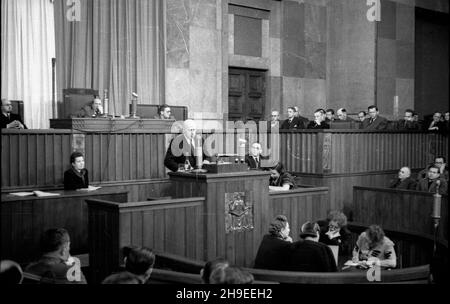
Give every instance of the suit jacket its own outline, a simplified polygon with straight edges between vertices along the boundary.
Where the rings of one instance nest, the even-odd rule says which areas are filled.
[[[386,130],[388,125],[388,120],[385,118],[380,116],[376,116],[378,117],[371,123],[371,118],[367,118],[363,121],[362,125],[362,129],[371,130]]]
[[[310,121],[307,127],[309,129],[330,129],[330,125],[326,122],[325,121],[323,122],[319,125],[314,121]]]
[[[86,105],[78,112],[76,116],[78,117],[89,118],[95,118],[101,115],[102,114],[99,110],[95,111],[92,107],[91,105]]]
[[[322,272],[337,272],[337,266],[332,252],[330,248],[326,245],[319,242],[315,242],[310,240],[301,240],[292,244],[292,249],[289,262],[288,270],[291,271]]]
[[[291,122],[289,119],[286,119],[281,125],[280,129],[306,129],[307,125],[307,121],[305,124],[305,119],[307,118],[301,117],[294,117]]]
[[[258,249],[256,257],[254,266],[255,268],[275,270],[287,270],[287,265],[286,261],[288,261],[290,253],[291,243],[283,240],[275,236],[269,234],[264,236],[262,241]]]
[[[7,125],[12,122],[16,120],[22,123],[23,124],[25,129],[27,129],[26,125],[24,124],[20,115],[12,113],[10,113],[9,118],[1,113],[0,114],[0,120],[1,128],[7,128]]]
[[[447,194],[447,183],[443,178],[439,177],[439,178],[434,180],[430,185],[429,182],[429,178],[427,178],[420,180],[419,181],[415,190],[428,192],[432,193],[436,193],[437,186],[436,181],[440,179],[439,194]]]
[[[397,129],[400,130],[419,130],[420,128],[419,124],[417,121],[413,121],[399,120],[397,123]]]
[[[413,179],[410,177],[407,178],[403,180],[403,181],[398,178],[391,180],[390,183],[389,188],[401,189],[406,190],[416,190],[417,184],[417,182]]]
[[[184,135],[181,134],[172,139],[167,150],[164,161],[164,165],[170,170],[174,172],[178,171],[178,165],[185,163],[186,158],[185,154],[188,153],[187,157],[192,167],[195,167],[196,165],[195,151],[194,150],[190,143],[188,143]],[[203,160],[209,159],[203,151]],[[176,147],[176,150],[171,149]]]
[[[83,169],[81,174],[77,174],[73,168],[71,168],[64,172],[64,189],[67,190],[74,190],[84,188],[88,188],[89,184],[88,171],[87,169]]]
[[[259,158],[259,162],[257,163],[253,156],[251,156],[248,154],[246,154],[245,157],[245,161],[251,169],[260,169],[261,167],[261,160],[263,159],[265,158],[262,158],[260,154]]]

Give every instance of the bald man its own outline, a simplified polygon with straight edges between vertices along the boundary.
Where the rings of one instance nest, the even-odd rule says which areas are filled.
[[[194,169],[196,165],[195,148],[202,144],[202,143],[196,133],[196,126],[194,120],[186,120],[183,124],[182,134],[175,137],[170,143],[164,160],[164,164],[167,168],[173,172],[179,171],[179,164],[185,164],[186,158]],[[204,153],[202,148],[202,159],[204,160],[204,164],[208,162],[207,157]]]
[[[399,170],[398,174],[398,178],[391,180],[389,188],[390,187],[391,188],[407,190],[415,190],[417,185],[417,184],[415,180],[411,178],[411,171],[409,167],[403,167]]]
[[[12,104],[10,100],[6,99],[1,99],[1,112],[0,120],[1,128],[16,129],[27,129],[27,128],[23,122],[21,116],[17,114],[12,113]]]

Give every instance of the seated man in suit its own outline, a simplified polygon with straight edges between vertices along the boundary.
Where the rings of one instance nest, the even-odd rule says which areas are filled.
[[[288,271],[321,272],[337,272],[337,266],[331,249],[326,245],[319,242],[320,233],[320,229],[319,225],[308,221],[301,226],[300,240],[294,243],[293,242],[290,258],[288,264]]]
[[[253,143],[250,149],[250,153],[245,155],[245,161],[250,168],[251,169],[260,169],[261,167],[261,160],[266,158],[261,155],[262,151],[261,144],[257,142]]]
[[[104,114],[103,113],[102,101],[101,100],[97,95],[92,102],[91,104],[86,105],[78,112],[76,116],[78,117],[87,118],[95,118],[99,117]]]
[[[427,178],[422,179],[418,182],[416,190],[421,191],[429,192],[432,193],[436,193],[438,189],[439,194],[447,194],[447,183],[445,179],[440,177],[440,172],[438,167],[434,165],[428,168],[428,174]]]
[[[314,117],[315,117],[314,121],[309,122],[308,126],[306,127],[309,129],[329,129],[330,127],[328,123],[326,122],[325,118],[326,118],[325,114],[325,110],[321,109],[317,109],[314,113]]]
[[[325,121],[328,123],[332,122],[336,119],[335,115],[335,111],[332,109],[327,109],[326,112],[326,117]]]
[[[205,154],[201,146],[198,145],[202,145],[201,141],[197,135],[196,137],[196,127],[194,121],[189,119],[185,121],[184,120],[182,134],[179,135],[172,139],[167,150],[164,161],[164,165],[170,170],[174,172],[178,171],[180,164],[185,164],[189,163],[189,167],[196,167],[197,158],[196,155],[196,147],[201,150],[203,163],[209,163]]]
[[[156,119],[171,119],[171,110],[169,106],[164,104],[159,107],[158,112],[159,114],[154,117]]]
[[[339,108],[337,111],[337,116],[340,122],[341,121],[348,122],[352,122],[355,121],[351,118],[347,116],[347,112],[345,108]]]
[[[430,131],[434,131],[443,132],[446,130],[445,125],[445,123],[441,120],[442,118],[442,114],[439,112],[435,112],[437,113],[434,113],[431,123],[428,126],[428,130]]]
[[[434,162],[428,165],[425,169],[421,170],[418,174],[418,180],[426,178],[430,167],[434,165],[435,166],[439,168],[440,177],[446,180],[447,184],[449,181],[449,174],[448,167],[446,163],[446,158],[442,156],[439,155],[435,157]]]
[[[362,123],[367,117],[367,113],[365,111],[361,111],[359,112],[358,113],[358,120]]]
[[[70,239],[68,231],[63,228],[55,228],[45,231],[41,240],[41,249],[43,253],[42,257],[36,262],[30,264],[25,270],[26,272],[43,277],[42,282],[57,284],[86,284],[86,280],[81,270],[81,264],[78,258],[70,256]]]
[[[403,167],[399,170],[398,174],[398,178],[396,178],[390,181],[390,183],[389,187],[391,188],[407,190],[415,190],[416,188],[416,184],[417,184],[415,180],[411,178],[411,171],[409,167]]]
[[[27,129],[20,116],[20,115],[12,113],[12,102],[6,99],[1,99],[1,111],[2,111],[0,123],[1,123],[1,128],[16,129]]]
[[[288,112],[287,110],[288,117],[282,124],[280,128],[281,129],[305,129],[307,125],[305,122],[305,118],[296,117],[295,115],[296,111],[294,107],[288,107]]]
[[[388,125],[388,121],[386,118],[379,116],[379,112],[377,107],[374,105],[368,106],[368,110],[369,118],[366,118],[363,122],[362,129],[371,130],[386,130]]]
[[[405,110],[404,119],[398,121],[397,125],[397,129],[400,130],[419,130],[419,124],[418,122],[414,120],[414,111],[410,109],[406,109],[408,110]]]

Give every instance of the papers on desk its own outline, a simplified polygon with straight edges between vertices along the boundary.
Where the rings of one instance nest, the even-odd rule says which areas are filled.
[[[34,196],[40,197],[57,196],[61,195],[59,193],[55,193],[39,191],[35,190],[37,191],[29,192],[20,192],[10,193],[10,195],[22,197],[36,195]]]
[[[97,190],[101,188],[100,186],[98,187],[89,185],[88,188],[81,188],[76,190],[79,191],[93,191]]]
[[[352,260],[349,260],[343,265],[348,266],[357,266],[361,263],[357,262],[353,262]]]

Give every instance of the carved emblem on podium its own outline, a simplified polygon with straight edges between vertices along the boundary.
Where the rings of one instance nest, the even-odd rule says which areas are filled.
[[[232,193],[225,193],[225,225],[226,233],[235,232],[242,232],[247,230],[251,230],[254,228],[253,223],[253,204],[247,195],[243,192],[234,192]]]

